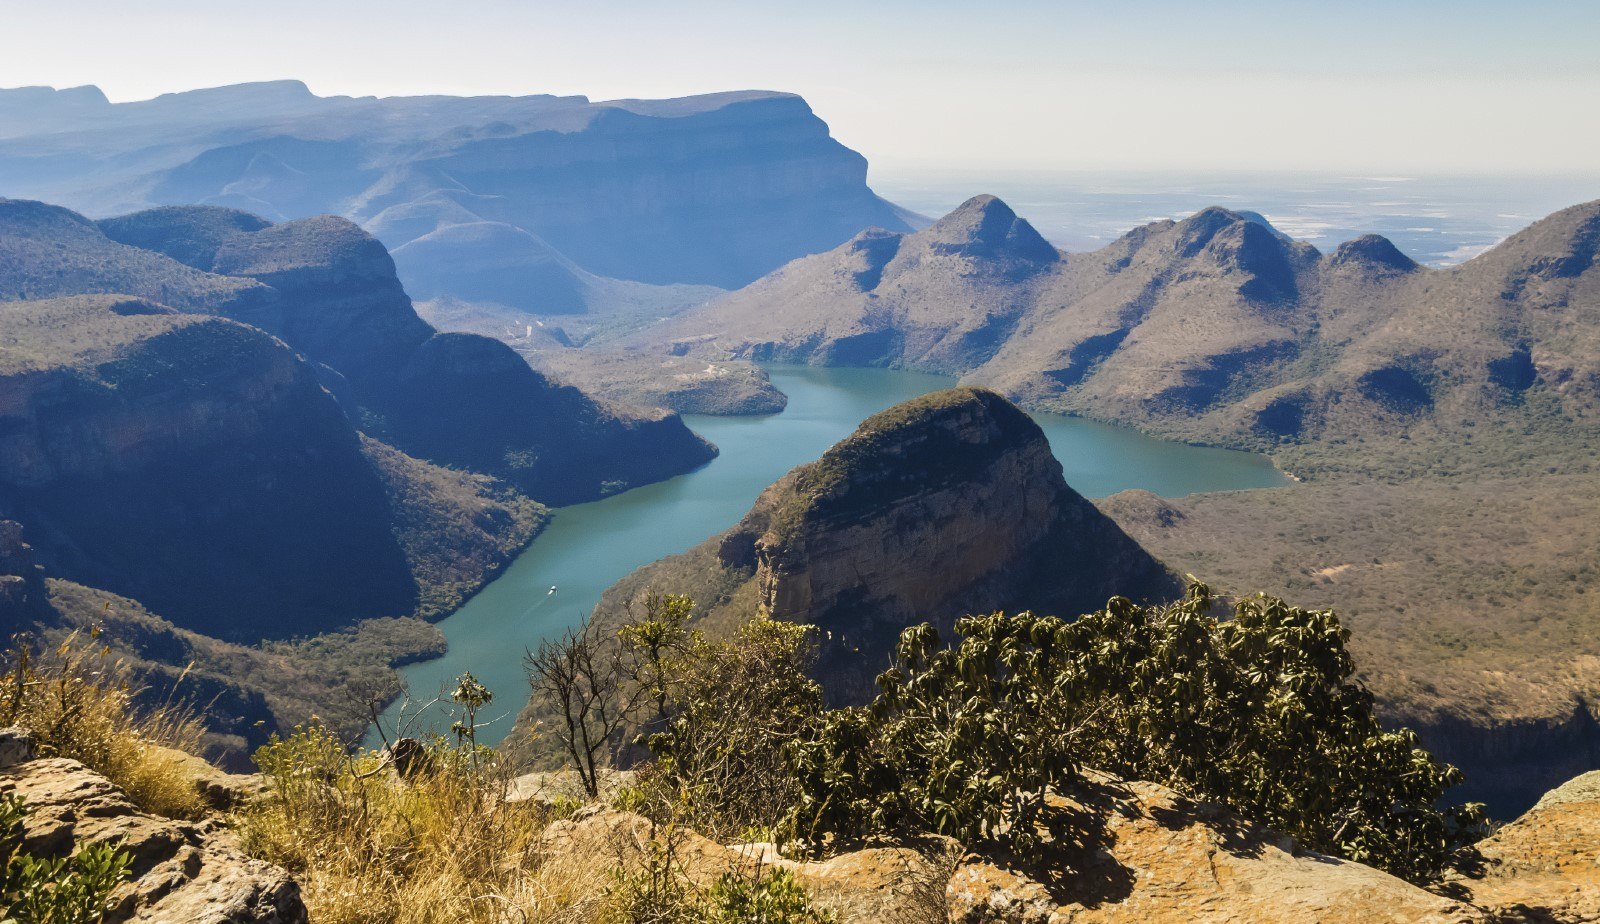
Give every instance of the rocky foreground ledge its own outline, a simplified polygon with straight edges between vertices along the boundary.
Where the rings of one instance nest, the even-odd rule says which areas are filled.
[[[1244,820],[1219,805],[1192,801],[1162,786],[1098,775],[1051,801],[1052,809],[1088,821],[1078,842],[1048,846],[1033,856],[1016,856],[983,844],[964,851],[948,838],[928,837],[914,843],[872,845],[818,862],[786,860],[772,844],[720,845],[690,832],[668,832],[640,816],[596,804],[550,826],[542,844],[547,861],[578,870],[642,868],[666,838],[683,876],[703,887],[730,869],[752,875],[772,867],[790,871],[818,909],[831,914],[839,924],[1104,924],[1133,921],[1143,924],[1321,924],[1335,922],[1388,922],[1398,924],[1586,924],[1600,921],[1600,771],[1579,778],[1551,793],[1539,806],[1483,844],[1479,870],[1429,891],[1365,865],[1303,850],[1291,838]]]
[[[22,850],[43,857],[67,857],[91,845],[113,842],[132,857],[131,880],[119,888],[104,919],[107,924],[126,922],[157,922],[172,924],[305,924],[308,916],[297,885],[285,870],[246,856],[231,833],[217,819],[186,823],[140,812],[115,785],[77,761],[63,758],[32,758],[31,742],[9,729],[0,733],[0,792],[16,794],[28,809],[22,832]]]
[[[947,837],[867,845],[819,862],[786,859],[769,843],[721,845],[685,829],[669,830],[640,816],[597,803],[547,827],[534,862],[571,871],[566,881],[595,893],[570,896],[578,903],[603,896],[617,869],[638,871],[669,848],[679,875],[702,887],[727,874],[754,876],[778,867],[791,873],[815,907],[841,924],[1101,924],[1105,922],[1244,924],[1391,922],[1400,924],[1592,924],[1600,921],[1600,773],[1594,771],[1550,792],[1534,809],[1481,844],[1478,868],[1428,891],[1362,864],[1301,850],[1292,839],[1239,818],[1221,806],[1193,801],[1161,786],[1094,775],[1051,800],[1051,810],[1080,821],[1070,843],[1056,842],[1024,857],[982,843],[965,850]],[[117,892],[106,922],[199,922],[203,924],[306,924],[299,887],[285,870],[246,856],[220,819],[184,823],[140,812],[110,781],[73,760],[33,757],[25,734],[0,730],[0,792],[14,793],[28,805],[23,848],[43,856],[66,856],[97,842],[116,841],[133,856],[132,880]],[[212,772],[196,764],[196,783],[220,809],[258,792],[251,779]],[[539,774],[513,781],[508,799],[538,802],[568,798],[558,774]]]

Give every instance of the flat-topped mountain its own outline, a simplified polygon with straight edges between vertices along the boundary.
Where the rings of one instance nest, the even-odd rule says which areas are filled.
[[[740,286],[796,257],[829,249],[869,225],[908,229],[904,215],[866,187],[866,160],[830,137],[826,126],[797,95],[759,91],[712,94],[678,99],[593,102],[581,96],[320,98],[295,80],[180,92],[141,102],[111,103],[94,88],[0,90],[0,174],[7,178],[6,194],[59,202],[98,217],[158,205],[212,204],[242,209],[277,222],[328,213],[352,218],[375,232],[391,249],[456,226],[493,222],[531,234],[588,274],[644,282]],[[399,256],[451,296],[484,295],[484,280],[470,268],[433,260],[428,246]],[[481,261],[520,259],[521,239],[503,234]]]
[[[223,315],[275,334],[318,365],[324,383],[366,431],[426,460],[502,477],[543,502],[567,503],[675,474],[708,460],[715,450],[690,432],[675,415],[640,412],[594,401],[574,389],[552,384],[498,340],[467,334],[440,334],[416,314],[383,245],[348,220],[324,216],[274,225],[248,214],[211,207],[164,208],[108,220],[101,227],[63,208],[0,199],[0,300],[105,293],[133,294],[186,311]]]
[[[606,593],[596,614],[602,620],[615,618],[643,590],[688,594],[707,606],[710,622],[746,618],[759,609],[781,619],[813,624],[823,630],[820,670],[835,697],[849,699],[869,692],[903,627],[927,620],[947,627],[965,613],[1028,609],[1074,615],[1093,610],[1115,595],[1162,599],[1179,591],[1171,575],[1123,531],[1067,485],[1042,431],[1026,414],[991,390],[962,387],[914,399],[873,416],[816,462],[799,467],[766,490],[740,524],[694,550],[638,570]]]
[[[1182,220],[1149,223],[1093,254],[1057,254],[1000,200],[979,196],[919,233],[869,231],[829,252],[796,261],[753,285],[667,321],[636,340],[698,356],[763,358],[837,365],[892,365],[954,373],[1035,406],[1115,420],[1188,438],[1253,443],[1403,431],[1423,421],[1454,423],[1519,403],[1535,384],[1550,389],[1567,412],[1586,416],[1596,408],[1600,327],[1585,312],[1600,278],[1593,270],[1600,202],[1575,207],[1551,216],[1476,259],[1442,271],[1421,268],[1380,236],[1359,237],[1326,256],[1275,231],[1259,216],[1212,207]]]

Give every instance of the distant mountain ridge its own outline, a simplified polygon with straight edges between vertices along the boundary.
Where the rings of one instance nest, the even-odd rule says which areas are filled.
[[[1571,414],[1591,417],[1600,406],[1600,322],[1591,316],[1600,282],[1593,260],[1600,233],[1600,201],[1557,212],[1466,264],[1442,270],[1423,269],[1376,234],[1349,241],[1327,256],[1278,232],[1257,215],[1211,207],[1182,220],[1146,224],[1092,254],[1059,254],[998,198],[976,197],[920,233],[868,231],[830,252],[797,260],[749,287],[682,314],[634,340],[685,354],[845,365],[894,365],[956,374],[1039,408],[1085,414],[1191,439],[1259,445],[1357,433],[1398,433],[1421,422],[1453,423],[1517,404],[1537,385]]]
[[[189,311],[222,315],[276,335],[314,362],[324,383],[363,429],[414,456],[502,478],[543,502],[569,503],[674,474],[710,459],[715,450],[688,430],[675,415],[632,411],[592,401],[576,389],[552,384],[499,341],[470,334],[438,333],[415,313],[383,246],[348,220],[325,216],[274,225],[249,214],[213,207],[170,207],[124,216],[97,225],[63,208],[0,199],[0,301],[86,294],[126,294]]]
[[[374,231],[391,250],[449,227],[491,222],[528,233],[588,274],[655,284],[743,285],[795,257],[828,249],[871,224],[908,230],[906,215],[867,188],[865,158],[835,141],[802,99],[791,94],[749,90],[665,100],[590,101],[585,96],[320,98],[299,81],[276,81],[170,94],[142,102],[111,103],[94,87],[0,89],[0,195],[46,199],[100,216],[158,205],[210,204],[239,208],[279,222],[326,213],[348,216]],[[514,299],[525,292],[512,278],[484,293],[485,279],[463,270],[460,292],[446,285],[444,294]],[[400,259],[449,283],[452,268],[413,253]]]

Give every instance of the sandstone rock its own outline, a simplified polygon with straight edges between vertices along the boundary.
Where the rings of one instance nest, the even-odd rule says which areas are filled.
[[[1037,855],[1019,858],[993,848],[977,848],[964,858],[947,886],[948,920],[954,924],[1095,924],[1114,921],[1291,924],[1298,922],[1391,922],[1450,924],[1487,920],[1478,910],[1430,893],[1370,867],[1299,850],[1290,838],[1241,820],[1218,806],[1195,803],[1155,784],[1097,778],[1051,803],[1054,811],[1080,823],[1075,843],[1050,844]]]
[[[260,774],[241,774],[228,772],[199,757],[177,749],[154,745],[146,745],[150,749],[156,751],[178,771],[188,778],[209,808],[218,811],[230,811],[238,809],[265,794],[268,788],[266,781]]]
[[[1587,924],[1600,921],[1600,770],[1577,777],[1545,795],[1534,808],[1477,846],[1484,863],[1479,871],[1453,882],[1469,899],[1494,915],[1494,921]]]
[[[556,872],[556,882],[589,882],[592,888],[604,888],[617,867],[636,874],[649,858],[669,849],[672,863],[689,884],[704,888],[726,873],[753,876],[771,869],[788,869],[808,894],[815,908],[831,913],[840,924],[923,924],[943,916],[943,888],[956,854],[954,843],[937,837],[911,846],[875,847],[841,855],[824,862],[800,862],[784,859],[770,843],[724,847],[688,829],[660,827],[640,816],[596,805],[549,826],[541,843],[546,870]]]
[[[303,924],[307,917],[297,886],[284,870],[246,856],[229,833],[212,822],[185,823],[141,813],[105,778],[70,759],[53,758],[28,761],[0,772],[0,790],[15,793],[29,809],[24,826],[23,849],[39,855],[64,856],[93,843],[116,842],[132,856],[132,880],[115,892],[107,922],[180,922],[196,924]]]
[[[35,755],[34,741],[31,733],[22,728],[10,727],[0,730],[0,770],[7,769],[16,765],[33,759]]]
[[[918,924],[943,918],[946,884],[961,852],[958,844],[950,838],[927,837],[912,845],[871,846],[839,855],[820,862],[802,862],[783,858],[772,844],[737,845],[731,848],[757,861],[760,866],[787,869],[810,896],[814,908],[832,914],[839,924]]]
[[[870,694],[872,678],[888,664],[892,647],[903,627],[930,620],[945,630],[962,614],[1021,608],[1072,616],[1099,608],[1112,595],[1161,600],[1178,593],[1174,579],[1117,525],[1069,487],[1042,431],[1027,415],[992,390],[957,387],[903,403],[869,419],[815,463],[797,469],[765,492],[745,519],[722,539],[718,553],[725,568],[753,568],[760,605],[777,618],[809,623],[823,630],[819,665],[833,697],[847,699]]]

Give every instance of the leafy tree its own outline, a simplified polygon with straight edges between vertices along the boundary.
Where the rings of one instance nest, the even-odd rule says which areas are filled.
[[[1030,614],[967,617],[956,624],[957,644],[944,648],[932,626],[913,627],[901,635],[896,665],[879,677],[880,693],[870,706],[827,713],[791,750],[801,793],[787,822],[788,834],[804,842],[912,828],[940,831],[964,840],[995,835],[1025,849],[1037,836],[1045,791],[1071,783],[1085,764],[1129,778],[1157,781],[1199,797],[1228,803],[1242,814],[1293,835],[1309,847],[1374,865],[1418,882],[1437,877],[1457,850],[1482,835],[1481,807],[1438,808],[1439,799],[1462,775],[1421,749],[1413,732],[1383,730],[1345,646],[1348,636],[1332,612],[1303,610],[1262,594],[1238,601],[1230,620],[1216,618],[1209,589],[1194,581],[1183,600],[1168,606],[1140,606],[1120,597],[1075,622]]]
[[[666,724],[674,687],[677,682],[678,666],[700,640],[699,634],[686,627],[696,605],[690,597],[650,592],[644,600],[644,617],[631,621],[618,631],[618,637],[624,647],[629,677],[643,695],[654,707],[649,730],[657,730]]]

